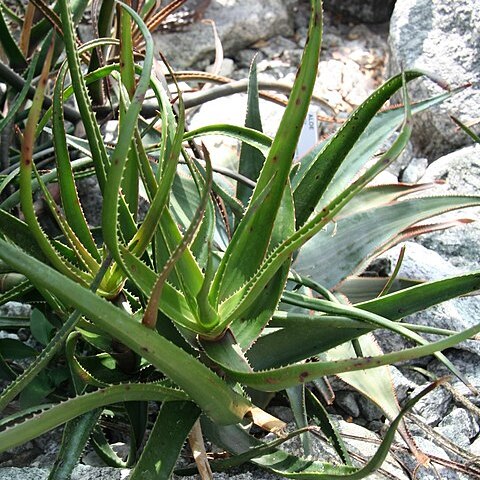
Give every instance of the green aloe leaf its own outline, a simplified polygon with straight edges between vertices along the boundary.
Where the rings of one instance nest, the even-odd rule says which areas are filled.
[[[259,100],[256,61],[255,59],[250,66],[249,81],[247,103],[247,110],[245,122],[245,126],[262,132],[262,124],[259,106]],[[246,143],[242,143],[241,152],[239,161],[238,172],[251,180],[256,181],[260,174],[264,159],[260,152]],[[236,196],[244,205],[248,205],[249,200],[252,192],[245,185],[238,183],[237,185]]]
[[[348,202],[385,168],[398,157],[405,147],[409,139],[411,131],[411,118],[405,86],[404,95],[406,99],[405,116],[403,127],[397,138],[390,148],[382,155],[378,161],[359,177],[345,190],[341,193],[326,207],[322,211],[315,215],[304,225],[292,235],[278,245],[267,257],[260,268],[243,286],[228,298],[220,306],[219,311],[225,323],[239,318],[252,304],[272,277],[292,254],[330,223]]]
[[[373,299],[379,296],[389,281],[389,277],[372,277],[352,276],[347,278],[335,289],[337,290],[348,298],[351,303],[355,304]],[[424,282],[423,281],[397,277],[390,286],[389,292],[395,292]]]
[[[401,324],[397,323],[377,315],[370,312],[366,315],[358,308],[336,302],[312,298],[294,293],[284,292],[283,299],[285,302],[322,312],[330,314],[344,315],[348,317],[361,320],[371,324],[378,328],[385,328],[415,342],[420,345],[426,345],[428,342],[414,331],[405,327]],[[469,383],[452,363],[441,353],[438,352],[434,354],[440,360],[458,377],[468,386]],[[360,342],[354,339],[354,349],[360,351]],[[359,352],[358,355],[363,355]]]
[[[404,117],[403,108],[389,111],[376,115],[384,103],[397,91],[402,87],[403,77],[408,82],[424,74],[420,71],[407,71],[392,78],[379,88],[351,114],[349,118],[336,133],[332,138],[317,147],[309,155],[307,162],[302,162],[302,166],[293,181],[297,226],[302,226],[315,209],[320,209],[329,204],[353,179],[366,163],[384,144],[400,125]],[[452,93],[436,97],[412,107],[413,114],[447,99]]]
[[[106,176],[107,180],[103,193],[102,226],[103,238],[111,253],[116,260],[122,262],[119,248],[118,227],[125,222],[119,216],[119,210],[122,180],[130,146],[132,141],[144,98],[150,83],[150,76],[153,64],[153,41],[149,32],[141,19],[136,12],[126,5],[119,2],[122,6],[136,22],[144,37],[146,44],[146,48],[143,69],[131,101],[119,125],[118,140],[110,157]],[[123,225],[122,232],[124,237],[129,237],[127,230],[127,225]]]
[[[425,356],[454,346],[460,342],[471,338],[480,332],[480,323],[468,329],[444,339],[429,344],[411,348],[400,351],[372,357],[364,357],[326,362],[321,361],[303,364],[297,364],[260,372],[249,373],[233,371],[222,365],[233,379],[259,390],[266,391],[276,391],[323,376],[368,369]]]
[[[140,458],[131,475],[130,480],[152,480],[160,478],[170,478],[184,443],[187,436],[201,412],[196,405],[191,402],[169,402],[163,403],[144,449]]]
[[[75,92],[75,96],[84,126],[92,155],[100,187],[103,192],[105,186],[106,178],[105,170],[108,164],[108,157],[105,146],[104,146],[100,129],[93,113],[80,64],[79,55],[75,43],[74,24],[73,26],[72,15],[69,3],[65,0],[59,0],[58,4],[60,9],[61,20],[63,28],[65,49],[72,83]]]
[[[185,394],[181,391],[156,384],[120,384],[79,396],[56,405],[28,420],[14,425],[0,433],[0,453],[26,442],[66,422],[94,409],[111,404],[125,401],[142,400],[168,401],[185,400]]]
[[[48,480],[62,480],[70,477],[85,448],[91,433],[97,422],[102,412],[102,409],[94,409],[68,422],[65,427],[59,452],[49,475]]]
[[[26,60],[18,45],[18,43],[11,34],[5,20],[4,16],[3,9],[0,9],[0,42],[3,48],[2,48],[9,60],[10,66],[16,71],[25,69],[28,65]]]
[[[32,357],[35,357],[38,353],[36,350],[29,346],[18,340],[7,338],[2,338],[0,341],[0,354],[5,358],[14,360]]]
[[[24,388],[38,376],[57,352],[61,349],[69,334],[73,330],[80,318],[81,314],[78,310],[74,311],[57,331],[54,336],[34,361],[24,371],[16,380],[8,385],[2,392],[0,396],[0,412],[3,411],[10,401],[14,399]],[[100,269],[91,285],[91,288],[94,292],[98,287],[109,265],[109,261],[105,261]]]
[[[185,328],[194,331],[197,324],[195,315],[193,314],[187,301],[181,291],[167,283],[164,284],[160,305],[160,310],[177,323]],[[123,263],[127,266],[129,273],[129,277],[144,295],[148,296],[155,282],[157,276],[156,272],[146,265],[140,260],[125,248],[122,249]]]
[[[97,454],[107,466],[110,466],[116,468],[127,468],[127,462],[123,461],[112,448],[108,442],[100,427],[97,425],[94,429],[91,436],[91,443]]]
[[[6,211],[2,208],[0,208],[0,233],[27,252],[31,255],[41,260],[45,260],[45,257],[41,251],[39,251],[38,245],[34,238],[32,238],[31,232],[27,224],[17,218]]]
[[[271,323],[273,330],[266,330],[264,335],[259,338],[246,353],[250,363],[256,369],[260,370],[294,363],[317,355],[327,350],[359,336],[369,330],[364,323],[346,318],[327,315],[313,315],[278,312]],[[283,322],[277,322],[280,318]]]
[[[426,283],[410,287],[400,291],[391,293],[378,298],[357,304],[356,307],[375,313],[391,320],[397,320],[440,303],[465,294],[476,291],[480,289],[480,274],[478,271],[454,277]]]
[[[94,258],[100,260],[99,254],[82,210],[76,187],[68,150],[67,139],[63,109],[63,85],[68,66],[65,63],[60,69],[54,89],[52,119],[52,136],[55,149],[55,157],[57,168],[57,174],[62,200],[63,210],[68,223],[83,244]]]
[[[171,211],[177,223],[185,230],[188,226],[198,206],[200,199],[199,191],[196,183],[192,176],[180,166],[177,171],[172,187],[170,202]],[[215,208],[210,197],[201,226],[192,244],[190,249],[200,265],[205,265],[208,252],[208,244],[212,244],[215,231],[215,223],[216,219],[215,212]]]
[[[396,238],[398,234],[416,223],[431,217],[451,210],[475,206],[480,203],[480,197],[456,196],[444,196],[442,197],[429,197],[410,199],[366,210],[341,218],[326,229],[321,231],[302,247],[293,264],[293,268],[301,275],[310,277],[328,288],[334,287],[347,277],[357,272],[368,264],[370,260],[391,245],[391,240]],[[320,257],[317,252],[323,252]]]
[[[347,217],[365,210],[369,210],[378,207],[387,205],[405,196],[415,194],[424,190],[430,189],[436,186],[436,183],[418,184],[395,183],[393,184],[383,184],[367,187],[356,195],[342,210],[338,218]]]
[[[355,467],[340,465],[334,465],[310,459],[299,458],[280,449],[271,447],[266,449],[268,445],[254,437],[238,426],[219,427],[206,420],[202,420],[202,428],[208,438],[216,444],[221,446],[235,455],[246,456],[246,460],[250,461],[254,464],[285,478],[312,479],[327,479],[337,478],[344,479],[346,475],[350,475],[357,471]],[[251,451],[258,454],[253,457],[245,454]]]
[[[322,430],[322,431],[330,440],[338,455],[346,465],[352,465],[352,462],[342,437],[335,425],[331,420],[329,415],[326,409],[323,405],[310,389],[306,389],[306,405],[308,416],[318,424]]]
[[[292,412],[294,416],[295,422],[297,429],[308,427],[308,422],[305,399],[306,391],[305,385],[298,385],[286,389],[287,394]],[[301,434],[302,443],[305,456],[310,456],[312,449],[310,434],[306,432]]]
[[[35,260],[17,248],[0,239],[0,257],[35,283],[41,284],[45,288],[81,311],[98,326],[107,331],[118,340],[149,361],[187,392],[206,414],[220,423],[235,423],[241,420],[250,409],[250,403],[245,398],[233,391],[213,372],[184,351],[148,328],[132,320],[130,315],[49,267]],[[211,387],[206,390],[205,385]]]
[[[398,129],[404,118],[404,107],[402,106],[377,113],[350,151],[338,169],[316,208],[320,209],[327,205],[347,187],[353,181],[357,174],[378,151],[384,148],[385,143]],[[292,184],[295,190],[305,174],[316,160],[328,141],[328,139],[318,144],[301,159],[299,168],[292,179]],[[438,104],[451,97],[454,93],[463,89],[462,87],[411,105],[412,114],[419,113]]]
[[[38,88],[37,89],[29,113],[22,141],[20,164],[20,174],[19,178],[20,188],[20,199],[23,214],[30,230],[30,234],[36,241],[40,249],[53,265],[62,272],[75,278],[80,282],[85,282],[89,278],[88,274],[69,262],[61,256],[44,232],[37,218],[32,197],[32,173],[35,173],[35,167],[33,161],[33,148],[35,140],[35,134],[36,126],[39,120],[51,62],[53,53],[53,46],[51,46],[43,66]]]
[[[263,156],[267,156],[272,143],[272,139],[266,135],[252,128],[226,124],[214,124],[198,128],[185,133],[184,137],[184,141],[186,141],[207,135],[220,135],[230,137],[235,139],[254,148],[257,151],[261,152]]]
[[[315,81],[313,73],[317,69],[322,36],[322,6],[320,1],[312,0],[312,12],[308,38],[297,76],[288,104],[253,193],[248,211],[268,185],[270,190],[264,203],[256,208],[253,214],[254,220],[249,229],[237,229],[222,259],[212,286],[211,295],[212,303],[217,304],[233,293],[256,272],[263,260],[271,243],[271,239],[278,211],[283,200],[298,139],[308,108]]]
[[[120,74],[122,87],[120,90],[120,115],[119,122],[121,127],[123,121],[123,117],[126,113],[127,98],[131,102],[135,93],[136,82],[135,75],[135,68],[133,54],[132,23],[130,15],[124,10],[120,9],[118,12],[118,21],[120,30],[119,34],[120,38]],[[134,134],[131,138],[131,144],[126,160],[121,184],[123,193],[125,200],[134,219],[137,218],[138,205],[139,177],[138,167],[139,161]]]

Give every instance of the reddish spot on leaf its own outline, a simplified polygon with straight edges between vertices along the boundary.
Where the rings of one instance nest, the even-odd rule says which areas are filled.
[[[309,375],[310,374],[306,371],[302,372],[299,376],[299,379],[301,383],[305,382],[305,380]]]

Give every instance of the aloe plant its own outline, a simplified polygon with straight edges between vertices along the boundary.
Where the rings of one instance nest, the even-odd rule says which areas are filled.
[[[233,455],[229,460],[212,464],[219,469],[250,461],[283,477],[361,479],[381,465],[398,428],[420,461],[426,460],[410,440],[401,418],[419,397],[400,410],[389,377],[388,364],[433,353],[468,384],[440,351],[479,333],[480,324],[462,332],[436,331],[445,338],[429,344],[417,327],[398,320],[438,303],[479,289],[480,272],[387,292],[395,278],[375,292],[352,276],[366,266],[373,257],[403,239],[427,230],[416,223],[444,212],[480,204],[478,196],[411,197],[428,186],[396,185],[369,187],[370,182],[399,156],[409,139],[412,115],[453,95],[453,91],[415,105],[408,103],[407,83],[425,74],[409,70],[390,79],[353,112],[335,135],[321,143],[294,165],[292,159],[313,91],[322,37],[322,3],[313,0],[308,39],[278,132],[273,139],[259,132],[258,89],[254,66],[249,79],[249,109],[245,128],[219,124],[186,132],[184,99],[171,70],[168,76],[176,93],[172,95],[155,63],[151,31],[167,14],[148,1],[137,11],[121,1],[93,2],[100,36],[81,46],[75,36],[74,22],[84,3],[59,0],[53,11],[41,1],[33,2],[53,26],[31,29],[30,50],[41,44],[41,63],[34,54],[19,86],[13,71],[29,59],[30,51],[17,52],[6,38],[11,64],[3,78],[19,93],[0,125],[4,132],[15,122],[19,130],[20,154],[12,143],[0,185],[3,196],[0,213],[0,266],[5,273],[1,303],[14,299],[37,305],[29,321],[33,335],[46,346],[22,373],[10,367],[8,353],[0,350],[1,373],[11,382],[0,396],[1,411],[19,395],[25,410],[1,421],[0,451],[10,449],[66,422],[62,450],[49,478],[68,477],[89,438],[100,456],[110,465],[133,467],[132,478],[169,478],[186,437],[199,444],[202,432]],[[377,453],[364,468],[355,467],[319,399],[304,386],[335,373],[383,408],[392,425]],[[237,185],[233,190],[197,139],[209,134],[227,135],[243,143],[238,172],[230,172]],[[321,428],[339,453],[338,465],[292,457],[278,447],[293,435],[301,435],[308,455],[309,433]],[[91,227],[85,219],[75,182],[87,174],[96,177],[103,197],[101,228]],[[117,457],[108,444],[99,420],[106,406],[131,429],[130,454],[126,461]],[[273,393],[286,389],[299,429],[285,436],[283,423],[265,412]],[[380,328],[399,333],[418,345],[403,351],[382,355],[369,333]],[[118,115],[118,139],[113,147],[104,141],[98,118],[106,108],[106,91]],[[60,232],[51,234],[41,225],[34,194],[41,194]],[[242,425],[247,420],[279,434],[279,440],[267,444],[249,434]],[[146,429],[149,400],[161,404],[144,450],[140,451]],[[146,92],[154,95],[158,115],[150,121],[141,115]],[[401,90],[405,106],[381,112],[385,101]],[[53,148],[55,165],[45,173],[36,162]],[[52,376],[57,355],[63,355],[68,366],[56,382]],[[145,218],[138,218],[139,184],[149,201]],[[353,281],[363,293],[355,304],[346,303]],[[67,120],[82,121],[84,137],[68,127]],[[398,133],[386,152],[377,154],[387,138]],[[69,111],[64,103],[73,95],[79,110]],[[59,48],[65,46],[65,60],[56,66]],[[110,36],[113,16],[118,15],[116,36]],[[58,184],[58,204],[48,187]],[[62,41],[52,38],[61,21]],[[41,391],[29,404],[27,393]],[[32,81],[40,64],[42,69],[36,84]],[[49,91],[49,79],[55,71],[55,81]],[[13,214],[20,206],[21,219]],[[15,318],[6,324],[15,329]],[[169,431],[168,443],[161,439]]]

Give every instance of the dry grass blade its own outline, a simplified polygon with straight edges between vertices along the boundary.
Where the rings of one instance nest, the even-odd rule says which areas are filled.
[[[202,480],[213,480],[213,474],[208,460],[203,438],[201,427],[199,420],[197,420],[194,425],[190,433],[188,438],[190,447],[192,451],[193,456],[198,469],[199,474]]]
[[[27,55],[28,57],[28,53],[30,38],[31,29],[33,24],[33,20],[35,12],[35,2],[32,2],[28,4],[25,15],[20,40],[20,49],[26,58]]]

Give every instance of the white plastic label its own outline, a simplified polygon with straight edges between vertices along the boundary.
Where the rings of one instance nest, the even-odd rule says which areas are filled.
[[[313,107],[310,107],[303,125],[298,143],[295,154],[294,160],[297,161],[315,145],[317,144],[318,140],[317,108]]]

